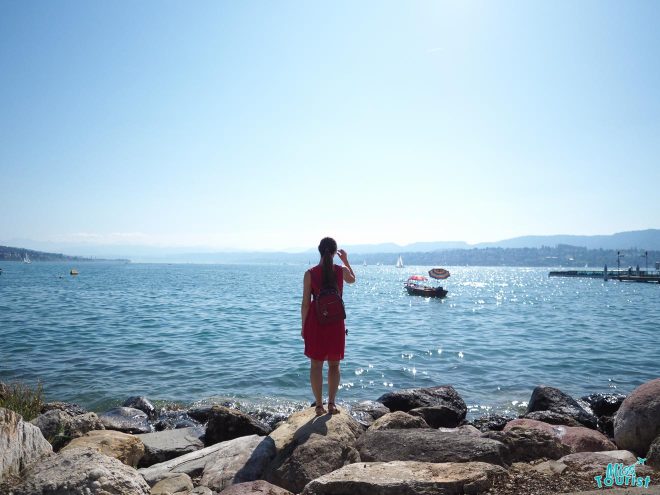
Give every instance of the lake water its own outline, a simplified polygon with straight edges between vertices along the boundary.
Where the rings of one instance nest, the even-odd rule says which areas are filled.
[[[311,398],[308,382],[308,364],[300,335],[300,302],[305,265],[191,265],[88,263],[3,263],[0,278],[0,380],[42,381],[48,399],[77,402],[93,410],[103,410],[133,395],[145,395],[154,400],[190,402],[228,397],[277,409],[299,406]],[[548,269],[519,268],[447,267],[453,275],[443,283],[449,294],[443,301],[408,296],[402,284],[410,274],[426,272],[430,267],[356,266],[357,284],[345,287],[348,335],[339,399],[348,402],[376,398],[393,389],[452,384],[469,405],[472,418],[485,411],[516,412],[524,406],[536,384],[554,385],[575,396],[596,392],[629,392],[638,385],[660,375],[660,286],[587,279],[548,278]],[[75,277],[68,275],[74,266],[81,273]]]

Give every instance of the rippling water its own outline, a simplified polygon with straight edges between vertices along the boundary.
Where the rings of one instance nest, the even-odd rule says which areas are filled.
[[[81,275],[69,277],[70,263],[4,263],[0,283],[0,380],[42,381],[48,398],[77,402],[96,410],[111,406],[131,395],[146,395],[155,400],[193,401],[223,396],[272,404],[290,404],[309,399],[308,364],[300,337],[300,298],[304,265],[171,265],[90,263],[75,265]],[[444,301],[407,296],[402,283],[412,273],[425,273],[430,267],[356,266],[357,283],[345,289],[348,334],[339,399],[347,401],[374,399],[393,389],[452,383],[469,405],[473,416],[484,410],[514,411],[529,399],[533,387],[544,382],[574,395],[611,391],[628,392],[645,381],[660,376],[660,286],[585,279],[547,278],[547,269],[448,267],[453,275],[443,284],[450,292]]]

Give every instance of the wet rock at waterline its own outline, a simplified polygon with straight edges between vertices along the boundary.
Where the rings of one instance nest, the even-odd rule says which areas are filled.
[[[152,431],[151,426],[148,420],[148,416],[143,412],[137,409],[125,407],[117,407],[99,415],[99,418],[106,429],[136,434],[141,433],[148,433]]]

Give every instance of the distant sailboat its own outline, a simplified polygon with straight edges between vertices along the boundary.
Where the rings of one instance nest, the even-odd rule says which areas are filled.
[[[26,253],[25,252],[23,259],[23,263],[30,264],[31,262],[31,261],[28,254]]]
[[[363,266],[367,266],[367,264],[366,259],[363,263]]]
[[[396,263],[396,267],[398,268],[402,268],[404,267],[403,260],[401,256],[399,256],[397,261]]]

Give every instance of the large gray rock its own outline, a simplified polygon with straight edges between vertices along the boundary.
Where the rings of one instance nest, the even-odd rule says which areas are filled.
[[[360,461],[360,456],[354,447],[331,438],[314,433],[304,443],[297,445],[291,453],[269,468],[266,478],[271,482],[295,493],[302,491],[306,484],[314,479],[338,469],[345,465]]]
[[[306,481],[330,472],[348,463],[359,460],[359,456],[354,448],[355,442],[362,432],[361,425],[341,408],[341,414],[316,416],[313,407],[292,415],[270,435],[277,449],[277,455],[266,471],[265,480],[295,492],[299,491]]]
[[[52,446],[46,441],[38,427],[24,421],[20,415],[8,409],[0,408],[0,482],[9,477],[17,476],[29,463],[53,453]]]
[[[506,470],[502,467],[480,462],[456,463],[444,463],[406,462],[395,461],[386,463],[364,463],[352,464],[312,481],[304,488],[303,495],[446,495],[478,494],[486,492],[496,480],[507,476]]]
[[[145,453],[139,464],[140,467],[146,467],[172,459],[194,451],[204,449],[204,444],[202,438],[205,431],[203,427],[170,430],[136,435],[143,442],[145,449]]]
[[[392,411],[401,411],[408,412],[413,409],[428,407],[444,407],[449,411],[453,411],[453,415],[461,421],[465,418],[467,411],[467,407],[464,401],[457,392],[451,385],[443,385],[434,387],[402,390],[386,393],[377,400],[382,403]],[[458,423],[451,425],[442,425],[445,426],[457,426]]]
[[[85,414],[89,412],[88,410],[77,404],[58,401],[54,402],[50,402],[45,404],[41,407],[40,413],[44,414],[52,410],[59,410],[64,412],[72,416],[77,416]]]
[[[425,420],[421,417],[411,415],[402,411],[396,411],[391,413],[386,414],[375,420],[369,428],[371,430],[394,429],[421,428],[429,428],[429,426]]]
[[[62,452],[78,448],[88,448],[96,450],[108,456],[116,458],[125,464],[132,467],[136,467],[144,454],[145,448],[142,442],[134,435],[112,430],[99,430],[89,432],[82,436],[74,439],[66,446],[61,450]]]
[[[515,462],[529,462],[540,458],[557,459],[572,452],[569,446],[563,445],[556,436],[548,432],[536,429],[513,428],[505,432],[494,431],[485,433],[484,437],[490,438],[501,442],[507,447],[505,459],[507,464],[512,464]]]
[[[504,444],[498,441],[455,432],[445,432],[432,429],[396,429],[392,430],[368,430],[358,441],[356,445],[362,462],[418,461],[435,463],[480,461],[500,465],[505,465],[506,448]]]
[[[373,422],[386,414],[391,412],[388,408],[381,403],[376,401],[366,400],[367,401],[362,401],[355,405],[351,406],[350,413],[356,421],[366,428],[370,427]]]
[[[205,444],[208,446],[221,442],[249,435],[256,435],[263,436],[267,435],[271,432],[271,428],[267,425],[248,415],[240,411],[222,406],[213,406],[209,412],[205,440]]]
[[[660,434],[660,377],[638,387],[624,400],[617,412],[614,422],[614,436],[615,442],[619,448],[633,451],[639,456],[644,456],[655,438]]]
[[[220,491],[232,484],[257,480],[261,478],[267,466],[275,455],[275,445],[271,438],[252,435],[220,443],[221,447],[211,461],[207,463],[204,469],[200,484],[216,491]]]
[[[73,416],[67,411],[73,409],[68,409],[52,408],[31,421],[31,423],[38,427],[46,439],[52,444],[55,451],[59,451],[63,447],[71,440],[82,436],[88,432],[106,429],[103,424],[95,413],[91,412],[84,413]]]
[[[219,495],[293,495],[290,491],[267,482],[263,480],[258,480],[251,482],[247,482],[235,484],[223,490]]]
[[[459,426],[465,418],[465,414],[462,409],[459,409],[453,406],[443,406],[422,407],[411,409],[409,412],[410,415],[417,416],[423,418],[428,425],[433,428],[442,428],[440,427],[453,428]]]
[[[30,465],[23,475],[24,480],[14,491],[15,495],[51,494],[56,495],[78,495],[82,494],[97,495],[150,495],[149,487],[141,476],[133,469],[127,466],[118,460],[107,456],[91,449],[80,448],[65,451]]]
[[[137,470],[144,478],[148,484],[152,486],[172,473],[184,473],[192,477],[201,475],[206,465],[210,462],[214,461],[216,453],[223,447],[222,442],[208,447],[144,468]]]
[[[483,432],[492,431],[501,431],[507,423],[515,418],[511,417],[493,414],[486,414],[472,421],[471,424],[476,428]]]
[[[590,428],[595,429],[597,425],[597,418],[592,412],[588,411],[574,399],[557,388],[542,385],[536,387],[533,392],[528,404],[527,413],[538,411],[549,411],[564,415],[571,417],[583,425]]]
[[[316,416],[314,408],[308,408],[292,415],[269,435],[274,441],[278,454],[292,451],[295,446],[302,444],[314,433],[332,438],[344,444],[352,445],[362,433],[363,429],[358,422],[346,413],[344,409],[340,408],[341,414]]]
[[[127,399],[122,405],[124,407],[132,408],[140,410],[146,414],[149,419],[155,419],[157,415],[156,409],[152,403],[144,396],[132,396]]]
[[[148,416],[143,412],[137,409],[124,407],[118,407],[101,414],[99,417],[106,429],[120,431],[126,433],[138,434],[143,433],[148,433],[152,431],[151,426],[148,420]]]
[[[604,416],[614,416],[627,396],[618,393],[608,394],[598,393],[582,397],[582,400],[589,404],[593,412],[597,417]]]

